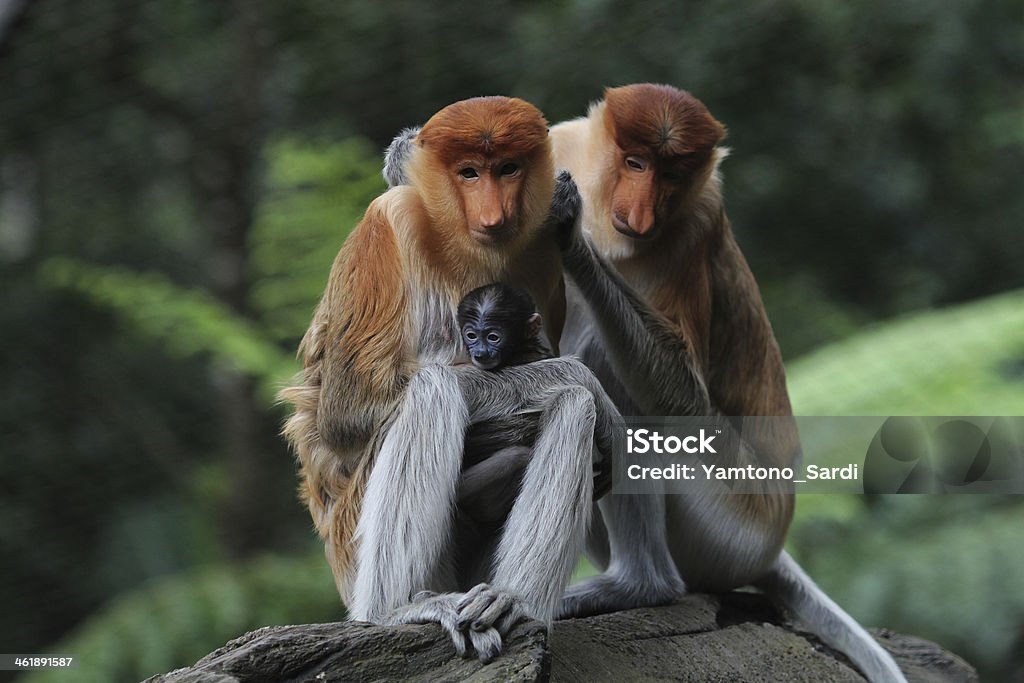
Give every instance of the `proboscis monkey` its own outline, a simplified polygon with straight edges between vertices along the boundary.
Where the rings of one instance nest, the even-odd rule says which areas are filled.
[[[483,660],[498,653],[503,635],[523,615],[550,623],[583,542],[591,507],[594,442],[606,453],[615,408],[591,372],[577,360],[554,358],[490,373],[468,364],[452,365],[462,350],[455,309],[466,291],[499,280],[527,290],[542,311],[550,344],[556,349],[564,315],[564,294],[556,235],[575,222],[580,200],[570,179],[554,177],[546,120],[535,107],[517,98],[491,97],[460,101],[441,110],[408,143],[407,183],[376,198],[337,255],[325,292],[300,347],[305,366],[298,383],[282,392],[282,398],[296,408],[283,429],[301,464],[302,490],[351,618],[382,623],[437,622],[448,631],[461,654],[471,645]],[[524,413],[537,414],[537,437],[521,473],[523,485],[486,563],[486,582],[470,587],[454,565],[460,533],[455,520],[467,427]]]
[[[727,151],[718,146],[726,133],[701,102],[688,93],[667,85],[638,84],[608,89],[586,116],[551,128],[556,167],[570,170],[584,199],[581,227],[564,235],[563,263],[569,282],[569,312],[561,351],[578,354],[599,378],[624,415],[697,415],[792,417],[782,359],[753,276],[733,236],[723,207],[719,166]],[[848,655],[873,682],[905,680],[893,660],[860,626],[822,592],[782,548],[795,502],[791,486],[766,485],[763,494],[651,495],[611,495],[602,500],[588,542],[588,553],[605,572],[570,588],[561,608],[562,615],[579,615],[669,601],[686,589],[723,590],[754,583],[787,605],[822,638]],[[791,419],[766,420],[737,458],[759,465],[788,466],[800,457],[799,439]]]

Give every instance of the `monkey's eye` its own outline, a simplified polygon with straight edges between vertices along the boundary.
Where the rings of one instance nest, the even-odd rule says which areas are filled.
[[[487,336],[487,341],[492,344],[496,344],[501,341],[501,337],[498,333],[494,332],[490,332]]]
[[[629,156],[624,159],[626,164],[632,171],[642,172],[646,170],[647,164],[643,159],[635,156]]]
[[[520,166],[513,162],[509,162],[502,165],[500,169],[500,175],[508,177],[512,177],[518,174],[520,170]]]
[[[464,333],[465,338],[469,341],[473,341],[477,340],[478,336],[476,332],[466,329]]]
[[[471,167],[467,167],[462,169],[458,172],[461,177],[468,180],[478,178],[479,174],[477,170]]]

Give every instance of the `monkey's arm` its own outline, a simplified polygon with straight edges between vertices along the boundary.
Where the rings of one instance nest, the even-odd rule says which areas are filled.
[[[594,315],[616,371],[630,395],[644,412],[653,415],[702,415],[711,410],[708,390],[690,346],[677,329],[639,297],[614,269],[607,263],[581,235],[578,228],[580,198],[574,183],[565,171],[559,174],[551,220],[561,239],[565,271],[580,291]]]
[[[345,243],[333,265],[325,294],[317,313],[320,322],[314,343],[306,346],[305,366],[322,366],[319,409],[317,419],[319,436],[337,453],[348,452],[368,442],[392,412],[410,373],[403,360],[407,356],[405,322],[407,311],[406,291],[396,236],[384,213],[387,194],[373,203]]]

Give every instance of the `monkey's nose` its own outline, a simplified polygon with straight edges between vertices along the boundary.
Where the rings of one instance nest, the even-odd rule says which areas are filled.
[[[494,368],[498,363],[498,358],[495,354],[481,353],[476,353],[471,355],[471,359],[476,366],[482,369],[488,370]]]
[[[480,221],[481,227],[485,229],[496,229],[501,228],[504,223],[504,216],[502,212],[497,211],[480,214]]]

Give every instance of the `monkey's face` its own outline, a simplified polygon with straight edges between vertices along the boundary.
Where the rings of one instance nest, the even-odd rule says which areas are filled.
[[[713,166],[713,150],[726,133],[724,127],[712,117],[703,104],[687,92],[666,85],[636,84],[605,90],[603,123],[608,136],[607,170],[610,226],[629,243],[637,244],[656,240],[660,234],[668,232],[665,228],[679,222],[676,218],[686,209],[689,197],[709,176]]]
[[[505,243],[514,238],[518,232],[519,200],[523,187],[524,172],[522,160],[514,158],[501,158],[477,157],[462,160],[452,168],[456,188],[461,196],[470,235],[479,244],[488,245]]]
[[[535,304],[527,291],[501,283],[493,283],[478,288],[465,295],[458,305],[456,316],[462,339],[475,366],[487,370],[521,361],[518,354],[528,346],[527,341],[539,336],[541,329],[541,316],[535,310]]]
[[[447,245],[455,244],[451,237],[467,244],[477,256],[481,247],[497,255],[508,254],[509,248],[540,229],[547,215],[554,187],[554,172],[546,119],[533,105],[515,98],[493,96],[460,101],[445,107],[424,124],[416,138],[418,149],[408,169],[412,183],[426,200],[436,234],[444,237]]]
[[[514,341],[507,336],[508,331],[483,324],[468,323],[463,325],[461,333],[473,364],[480,369],[488,370],[496,368],[502,365],[507,355],[505,351],[509,344],[514,344]]]
[[[609,221],[616,232],[631,240],[642,241],[653,240],[678,206],[680,197],[685,194],[687,176],[675,159],[660,159],[649,150],[635,150],[625,151],[620,149],[611,193]]]

